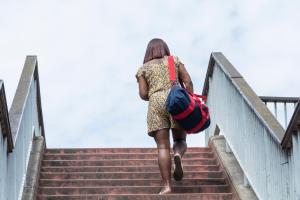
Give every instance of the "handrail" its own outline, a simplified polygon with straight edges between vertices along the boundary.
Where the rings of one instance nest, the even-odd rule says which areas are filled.
[[[4,84],[2,80],[0,80],[0,122],[2,130],[2,133],[4,137],[7,137],[7,141],[8,145],[7,146],[7,150],[8,152],[12,152],[13,148],[13,141],[10,124],[8,112],[6,98]]]
[[[260,96],[260,98],[263,102],[267,103],[270,102],[275,103],[273,102],[282,103],[298,103],[298,102],[300,99],[299,97],[283,97],[267,96]]]
[[[292,137],[292,135],[299,130],[300,130],[300,101],[298,101],[297,105],[292,117],[288,126],[284,137],[281,143],[282,147],[285,149],[290,148],[292,145],[292,141],[291,143]]]
[[[206,76],[203,91],[203,95],[207,96],[209,89],[209,79],[212,75],[215,64],[216,62],[222,70],[231,81],[238,91],[243,97],[248,104],[256,114],[262,122],[269,130],[276,142],[280,144],[284,135],[285,131],[281,125],[267,108],[261,100],[255,93],[241,75],[226,58],[221,52],[213,52],[210,59]]]
[[[37,57],[35,56],[27,56],[25,62],[21,77],[10,109],[9,112],[9,117],[10,119],[13,138],[15,143],[18,135],[18,131],[20,126],[25,107],[29,92],[32,81],[36,81],[36,85],[37,95],[36,93],[37,103],[38,115],[39,123],[41,127],[41,134],[45,139],[45,134],[44,127],[42,109],[40,91],[40,85],[39,81],[38,68]]]
[[[209,79],[212,75],[214,66],[216,61],[223,71],[232,82],[244,98],[251,108],[255,111],[257,115],[271,132],[273,137],[279,145],[280,143],[283,148],[290,148],[291,132],[296,126],[297,119],[300,118],[300,111],[298,111],[299,107],[300,97],[278,97],[264,96],[258,97],[248,84],[246,82],[241,75],[226,58],[221,52],[215,52],[211,54],[203,90],[203,95],[207,95],[209,90]],[[294,114],[290,122],[286,131],[283,128],[280,124],[272,114],[266,107],[263,103],[269,103],[267,102],[290,103],[296,103],[296,108]]]

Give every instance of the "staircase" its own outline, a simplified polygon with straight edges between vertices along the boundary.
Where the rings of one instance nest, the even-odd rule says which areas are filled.
[[[227,179],[214,154],[210,148],[188,148],[183,160],[184,172],[184,177],[182,181],[177,182],[172,179],[173,190],[173,194],[161,195],[156,194],[160,191],[162,183],[157,162],[157,150],[152,148],[104,148],[100,149],[46,149],[44,153],[40,174],[39,186],[37,200],[43,200],[47,199],[60,200],[133,200],[141,199],[146,200],[166,199],[178,200],[187,199],[204,200],[229,200],[233,199],[232,191]]]

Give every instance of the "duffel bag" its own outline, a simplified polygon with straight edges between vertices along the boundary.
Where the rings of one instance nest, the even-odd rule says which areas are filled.
[[[179,86],[176,80],[175,68],[174,63],[174,59],[172,56],[168,56],[168,61],[170,76],[170,80],[172,81],[173,85],[169,94],[167,98],[166,104],[167,110],[171,115],[188,134],[198,133],[204,130],[209,127],[210,123],[209,108],[205,105],[206,97],[204,96],[195,94],[191,94],[184,88]]]

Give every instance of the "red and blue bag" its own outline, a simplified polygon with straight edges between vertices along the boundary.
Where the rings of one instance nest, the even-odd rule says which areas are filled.
[[[171,82],[172,81],[173,85],[169,94],[167,98],[166,103],[167,110],[171,115],[188,134],[198,133],[204,130],[209,127],[210,123],[210,119],[209,110],[207,106],[205,105],[206,97],[201,95],[193,94],[189,93],[184,87],[182,87],[177,83],[174,63],[174,59],[171,55],[168,58],[168,62],[170,77]]]

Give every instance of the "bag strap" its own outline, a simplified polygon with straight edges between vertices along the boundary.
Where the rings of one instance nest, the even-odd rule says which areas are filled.
[[[176,85],[177,83],[175,69],[174,60],[173,56],[168,56],[168,64],[170,79],[172,81],[172,85]]]

